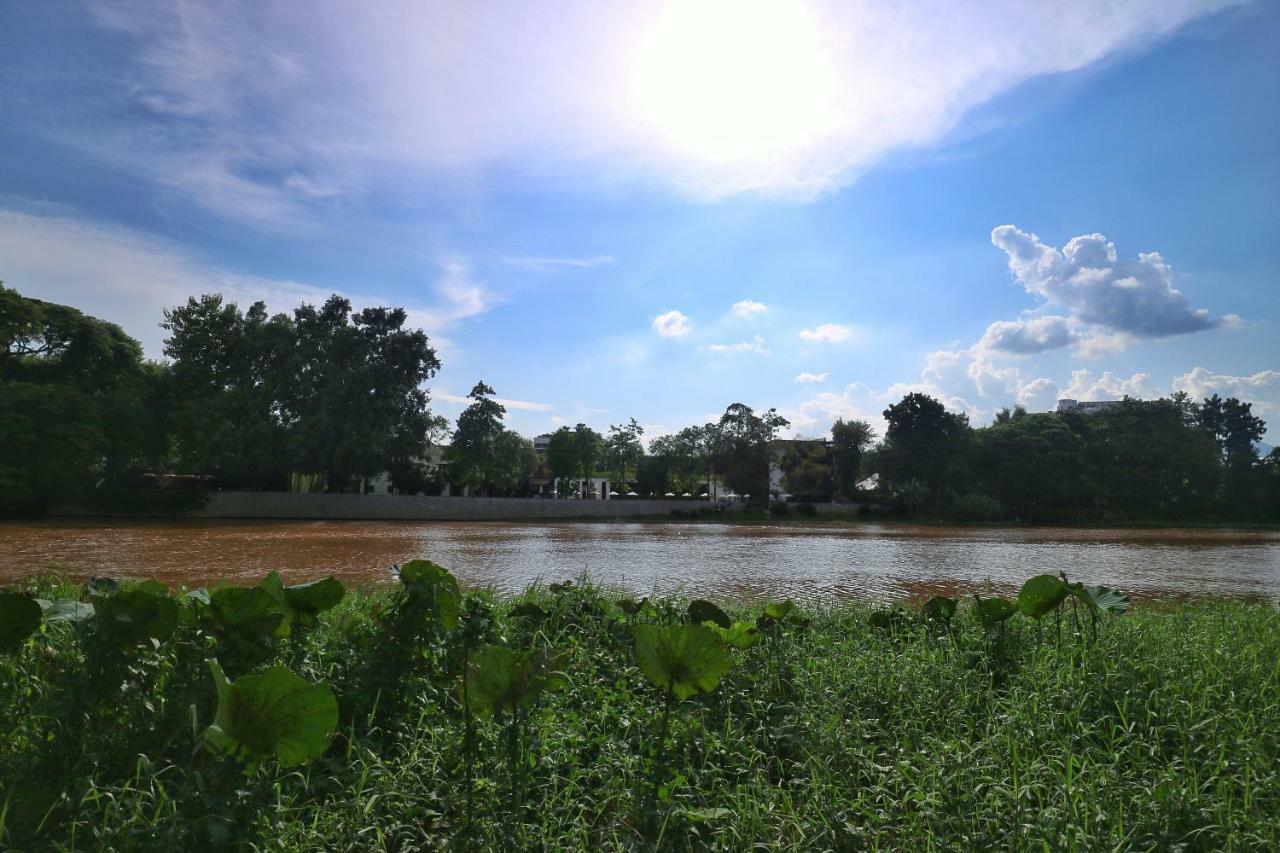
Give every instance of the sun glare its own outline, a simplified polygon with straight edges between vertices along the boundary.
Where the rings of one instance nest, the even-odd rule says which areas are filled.
[[[805,3],[780,0],[699,0],[669,4],[657,17],[639,44],[634,82],[634,104],[638,119],[667,144],[712,166],[761,161],[795,152],[821,137],[836,121],[835,96],[837,77],[819,19]]]

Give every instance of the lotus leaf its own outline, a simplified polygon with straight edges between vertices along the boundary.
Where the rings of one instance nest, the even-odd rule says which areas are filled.
[[[1000,597],[983,599],[979,597],[975,602],[975,612],[984,628],[990,629],[1007,619],[1017,612],[1017,608],[1013,602],[1005,598]]]
[[[41,606],[33,597],[24,594],[8,592],[0,592],[0,653],[8,654],[17,651],[30,636],[38,630],[42,614]]]
[[[457,626],[459,619],[461,595],[457,579],[446,569],[428,560],[413,560],[402,565],[399,570],[400,580],[410,596],[429,605],[442,626],[450,631]]]
[[[94,608],[95,623],[99,639],[108,644],[122,646],[136,645],[150,639],[161,641],[172,635],[177,628],[179,615],[177,602],[166,594],[162,596],[139,589],[121,591],[111,595],[95,597]]]
[[[1068,587],[1060,578],[1047,574],[1042,574],[1029,579],[1023,585],[1018,595],[1018,607],[1023,614],[1029,617],[1038,619],[1055,610],[1068,594]]]
[[[218,751],[243,755],[254,764],[273,758],[283,767],[295,766],[320,756],[327,747],[338,723],[338,704],[328,685],[310,683],[283,666],[275,666],[261,673],[241,677],[232,684],[215,660],[208,663],[217,688],[218,702],[214,723],[204,732],[205,742]]]
[[[640,669],[655,684],[679,699],[684,700],[698,693],[709,693],[715,689],[731,663],[723,641],[713,630],[702,625],[674,625],[668,626],[638,625],[635,632],[635,656]]]
[[[701,624],[711,622],[722,628],[729,629],[732,623],[730,619],[724,611],[713,603],[705,600],[698,599],[691,602],[688,606],[687,611],[690,623]]]
[[[545,690],[552,691],[563,689],[565,682],[564,676],[555,670],[556,661],[546,649],[521,654],[502,646],[490,646],[471,656],[466,676],[467,702],[472,711],[483,717],[513,712],[519,707],[530,704]]]
[[[949,621],[955,614],[958,604],[956,599],[940,596],[936,596],[929,599],[923,606],[923,611],[928,618],[943,621]]]

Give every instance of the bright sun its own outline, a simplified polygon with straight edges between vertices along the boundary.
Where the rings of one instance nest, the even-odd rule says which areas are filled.
[[[836,123],[836,71],[819,20],[804,2],[780,0],[694,0],[671,3],[661,12],[641,41],[634,78],[635,106],[640,120],[671,146],[714,167],[763,161],[793,153],[821,138]]]

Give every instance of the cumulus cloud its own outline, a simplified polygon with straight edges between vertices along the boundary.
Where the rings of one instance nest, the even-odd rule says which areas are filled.
[[[56,98],[50,133],[165,184],[221,214],[286,223],[378,188],[404,189],[424,180],[467,180],[487,171],[573,176],[594,182],[654,180],[700,198],[752,191],[807,196],[844,185],[895,149],[939,143],[975,108],[1037,76],[1072,72],[1167,36],[1189,21],[1232,4],[1237,0],[1118,0],[1104,4],[1029,4],[1008,15],[979,4],[905,4],[883,0],[787,2],[783,0],[706,0],[694,3],[608,3],[568,0],[550,16],[540,4],[391,2],[363,8],[337,0],[311,2],[303,15],[288,2],[237,2],[212,6],[165,0],[89,1],[95,19],[129,56],[128,62],[85,72],[103,83],[75,105]]]
[[[821,383],[826,381],[828,374],[827,372],[816,373],[810,372],[802,372],[797,374],[794,380],[797,383]]]
[[[1149,399],[1161,396],[1161,391],[1152,383],[1150,375],[1144,372],[1136,372],[1126,379],[1107,371],[1097,376],[1087,369],[1072,370],[1069,384],[1061,393],[1062,397],[1079,400],[1104,400],[1121,399],[1127,396],[1137,399]]]
[[[1184,391],[1194,400],[1199,401],[1214,394],[1224,397],[1234,397],[1253,404],[1255,412],[1268,421],[1269,426],[1273,423],[1280,423],[1280,370],[1269,369],[1246,375],[1233,375],[1217,373],[1202,367],[1196,367],[1189,372],[1176,377],[1171,385],[1175,391]]]
[[[751,341],[743,341],[731,344],[720,343],[710,344],[704,348],[708,351],[719,354],[749,353],[767,354],[764,338],[757,334]]]
[[[653,318],[652,325],[660,336],[677,338],[687,336],[692,329],[689,318],[678,310],[671,310]]]
[[[1057,384],[1046,378],[1038,378],[1019,386],[1017,391],[1016,402],[1030,412],[1039,412],[1055,410],[1057,401],[1060,397]]]
[[[273,311],[289,311],[304,302],[320,304],[336,291],[309,283],[242,274],[205,262],[181,247],[129,229],[101,224],[66,211],[35,211],[0,209],[0,253],[6,285],[28,296],[75,306],[93,315],[118,324],[141,342],[148,358],[161,358],[165,332],[160,328],[163,310],[205,293],[219,293],[244,307],[260,299]],[[373,305],[404,305],[409,324],[431,333],[438,349],[450,343],[439,335],[461,320],[487,311],[499,300],[473,277],[464,258],[443,254],[431,274],[436,278],[421,300],[386,299],[374,294],[343,293],[357,308]]]
[[[1221,324],[1222,320],[1211,317],[1206,309],[1194,309],[1183,294],[1173,287],[1173,271],[1158,252],[1139,253],[1137,260],[1119,260],[1114,244],[1098,233],[1071,238],[1061,250],[1043,243],[1037,236],[1008,224],[993,229],[991,241],[1008,254],[1010,271],[1029,293],[1042,297],[1052,305],[1064,307],[1080,321],[1139,338],[1154,338],[1206,330]],[[1058,336],[1052,339],[1067,343],[1065,318],[1058,318]]]
[[[1067,346],[1077,340],[1078,335],[1070,318],[1059,316],[1044,316],[1036,318],[994,322],[989,326],[979,344],[981,348],[1003,351],[1016,354],[1034,354]]]
[[[813,329],[802,329],[798,336],[805,341],[817,343],[841,343],[853,337],[853,330],[846,326],[832,323],[824,323]]]
[[[763,315],[767,312],[767,306],[762,302],[746,299],[735,303],[731,309],[732,313],[739,318],[748,319]]]

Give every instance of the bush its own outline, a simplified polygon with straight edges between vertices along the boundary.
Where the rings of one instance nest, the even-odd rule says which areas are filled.
[[[989,522],[998,521],[1003,515],[1003,507],[998,501],[985,495],[979,494],[969,494],[961,497],[954,502],[950,508],[950,514],[955,520],[973,522]]]
[[[790,507],[787,503],[781,502],[775,502],[770,506],[769,511],[773,516],[785,517],[790,515]]]
[[[893,488],[890,494],[889,503],[893,510],[900,513],[909,514],[922,510],[928,503],[931,497],[929,488],[918,480],[912,479]]]
[[[801,515],[813,517],[818,514],[817,507],[812,503],[804,502],[796,505],[796,512]]]

